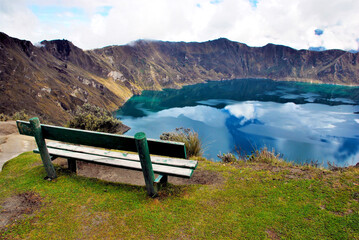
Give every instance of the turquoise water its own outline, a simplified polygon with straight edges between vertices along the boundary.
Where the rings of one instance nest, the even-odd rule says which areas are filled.
[[[142,95],[132,97],[122,108],[117,111],[117,115],[124,123],[132,128],[127,134],[132,136],[137,132],[142,131],[146,133],[148,138],[158,138],[164,132],[168,132],[180,127],[190,128],[198,132],[205,146],[205,156],[219,162],[216,154],[240,150],[244,154],[249,154],[255,149],[265,147],[273,149],[288,161],[300,163],[312,161],[317,161],[326,165],[328,161],[340,166],[355,165],[359,160],[359,87],[351,87],[289,82],[282,82],[260,79],[242,79],[240,80],[218,81],[188,86],[178,90],[172,89],[167,89],[163,91],[144,91]]]

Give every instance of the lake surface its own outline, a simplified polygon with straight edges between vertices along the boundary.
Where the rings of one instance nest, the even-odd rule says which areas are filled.
[[[273,149],[288,161],[299,163],[317,161],[325,166],[328,161],[340,166],[355,165],[359,160],[359,87],[350,87],[331,85],[288,82],[282,82],[260,79],[239,79],[241,80],[217,81],[187,86],[179,90],[169,89],[162,91],[144,91],[142,95],[132,97],[116,114],[124,123],[132,128],[127,134],[132,135],[140,131],[145,132],[148,138],[158,138],[164,132],[170,132],[179,127],[190,128],[198,132],[205,146],[205,156],[215,161],[219,161],[217,154],[221,153],[234,152],[238,149],[245,154],[250,154],[253,150],[265,147]]]

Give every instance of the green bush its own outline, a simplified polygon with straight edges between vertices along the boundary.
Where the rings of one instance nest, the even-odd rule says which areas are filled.
[[[216,156],[221,159],[223,163],[233,163],[238,161],[235,155],[231,153],[226,153],[221,154],[223,155],[219,154]]]
[[[270,163],[276,163],[283,162],[284,160],[280,158],[280,154],[276,154],[273,148],[272,151],[270,151],[266,148],[268,147],[264,147],[259,150],[255,150],[251,155],[247,155],[245,158],[245,161],[255,162]]]
[[[75,110],[74,116],[71,120],[67,122],[66,126],[71,128],[75,128],[87,130],[103,132],[112,133],[117,133],[121,131],[122,124],[121,121],[113,117],[111,113],[99,107],[91,105],[87,103],[82,106],[78,106],[76,112]]]
[[[6,121],[10,119],[11,118],[7,115],[3,113],[1,113],[0,116],[0,121]]]
[[[16,112],[12,115],[12,119],[15,120],[29,120],[29,116],[25,113],[25,110],[20,110],[22,111]]]
[[[258,150],[253,151],[250,155],[243,155],[238,149],[236,150],[239,157],[237,158],[234,154],[230,153],[228,153],[218,154],[217,157],[221,159],[223,163],[227,163],[244,162],[251,162],[268,163],[272,164],[285,163],[285,161],[284,160],[280,158],[280,154],[276,154],[274,150],[270,151],[265,147]]]
[[[175,132],[166,132],[161,134],[160,139],[163,140],[181,142],[185,143],[187,158],[196,156],[198,157],[202,156],[203,152],[202,142],[199,138],[198,133],[197,133],[186,128],[177,128],[176,127]]]
[[[16,112],[11,116],[7,115],[3,113],[0,114],[0,121],[17,120],[29,120],[30,117],[25,113],[25,110],[21,110],[21,111]]]

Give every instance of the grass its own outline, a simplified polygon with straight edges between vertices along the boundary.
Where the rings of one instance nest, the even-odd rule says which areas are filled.
[[[113,183],[77,176],[58,166],[56,168],[59,177],[53,181],[43,180],[45,173],[38,155],[31,153],[25,153],[7,162],[0,174],[0,204],[12,196],[26,192],[37,194],[41,199],[41,207],[29,215],[25,215],[1,230],[0,239],[140,239],[144,238],[155,239],[359,239],[359,169],[354,167],[340,171],[332,171],[306,166],[291,166],[287,164],[250,161],[240,161],[233,163],[215,163],[207,161],[200,161],[198,171],[214,172],[222,176],[223,180],[210,185],[192,185],[178,186],[169,184],[167,188],[162,190],[159,199],[148,198],[144,187]]]

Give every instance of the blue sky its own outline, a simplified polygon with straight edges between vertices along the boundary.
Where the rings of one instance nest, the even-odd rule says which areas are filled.
[[[99,0],[2,0],[0,4],[0,30],[14,37],[30,40],[34,43],[44,40],[59,39],[68,39],[78,46],[84,49],[100,48],[108,45],[117,45],[126,44],[139,39],[150,39],[170,41],[205,41],[223,37],[253,46],[262,46],[270,43],[286,45],[298,49],[330,49],[359,50],[359,18],[357,14],[359,10],[359,0],[340,0],[336,1],[318,0],[170,0]]]

